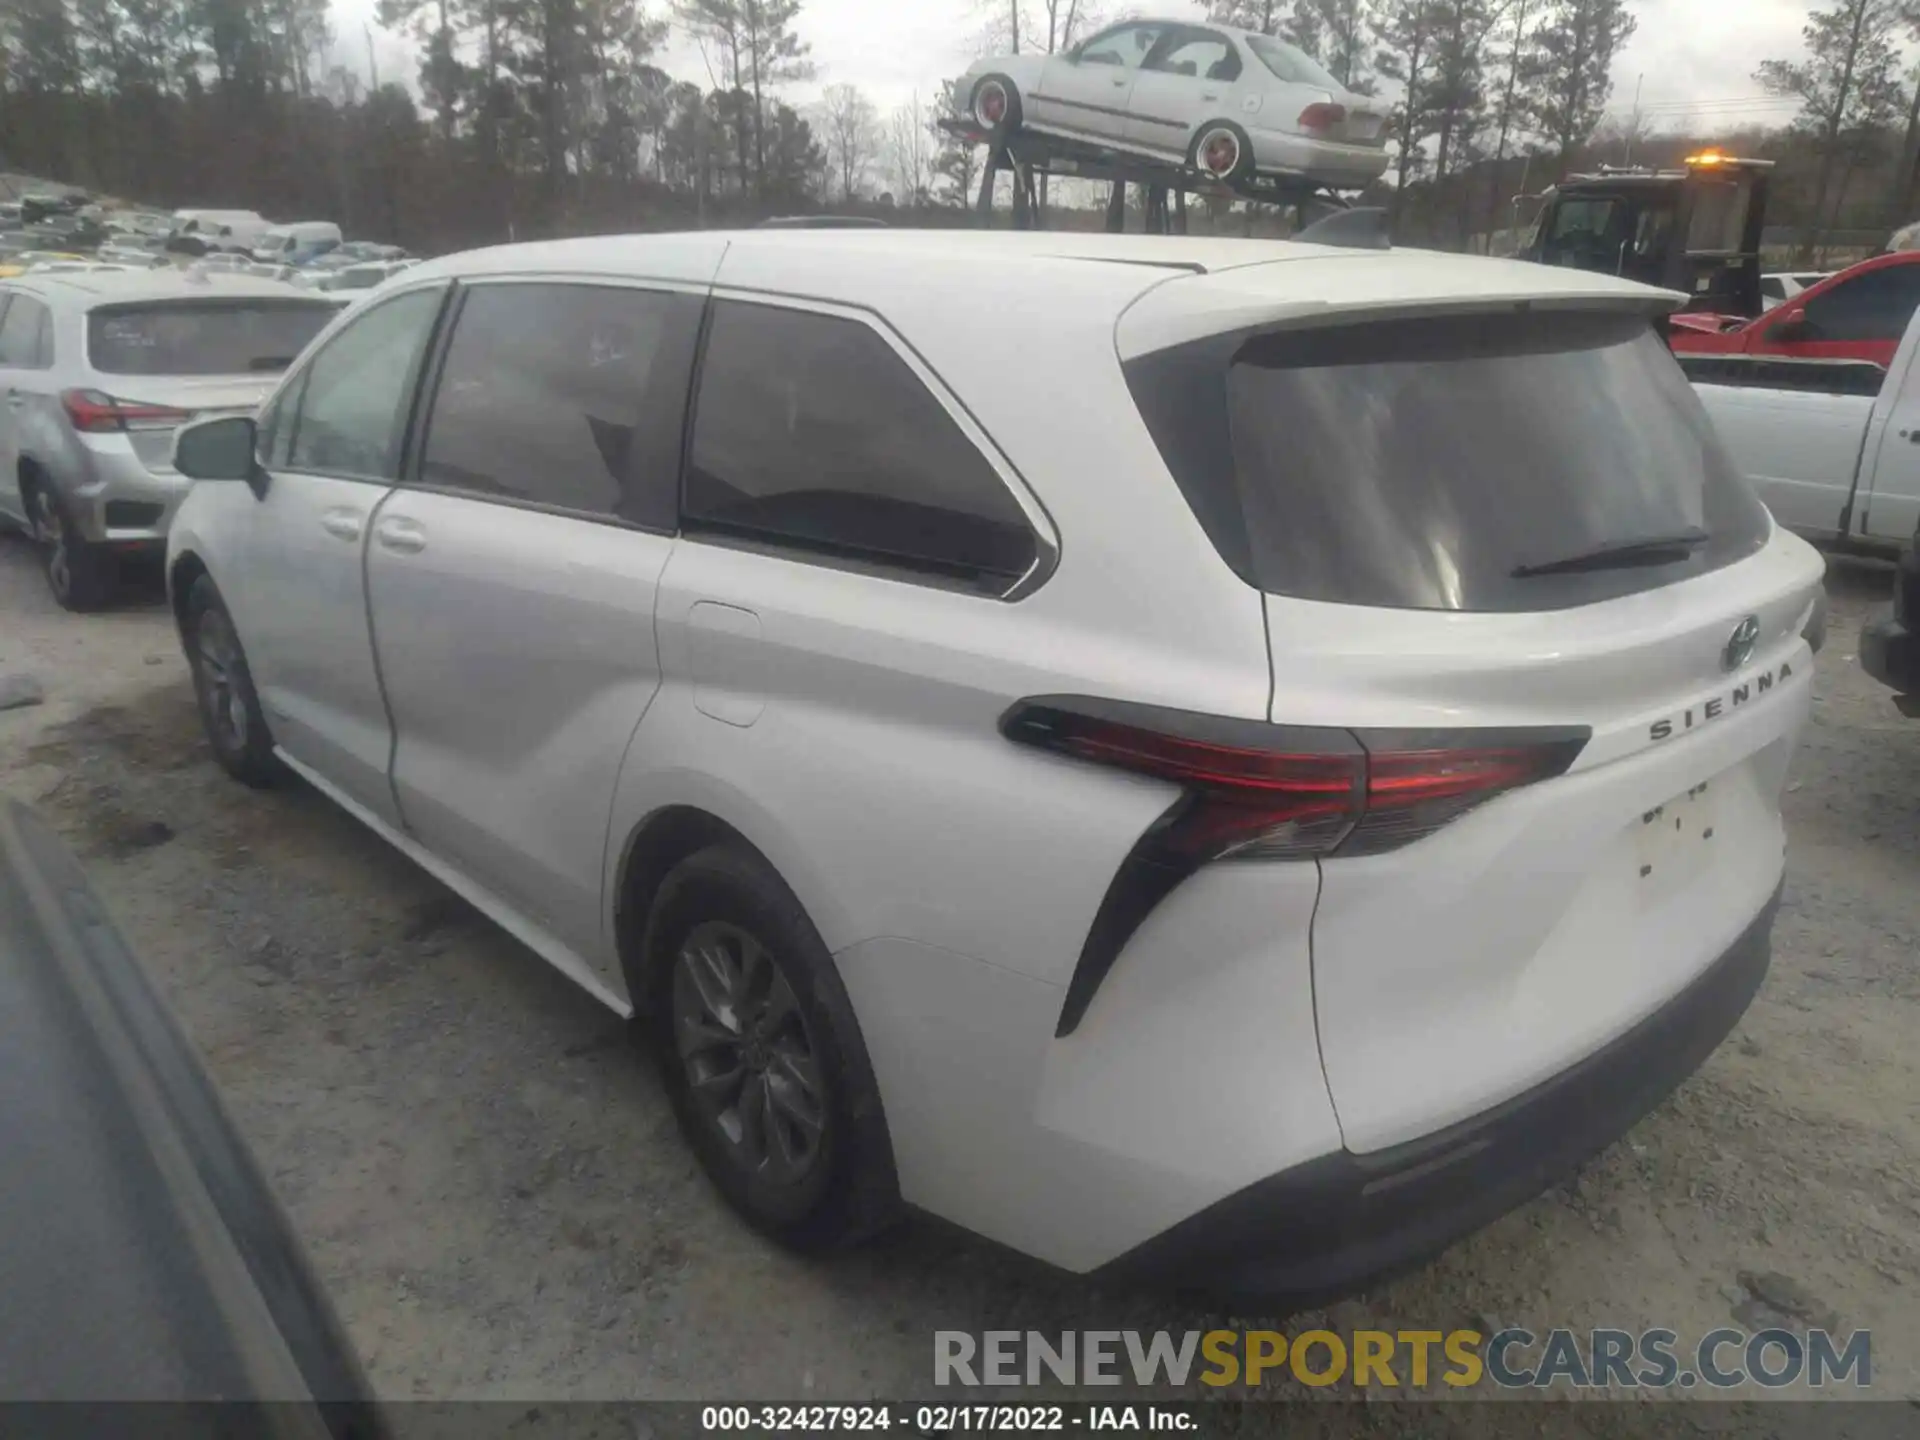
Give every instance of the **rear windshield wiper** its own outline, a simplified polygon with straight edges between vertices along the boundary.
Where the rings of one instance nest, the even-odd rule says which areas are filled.
[[[262,356],[251,358],[248,369],[252,372],[282,371],[290,366],[294,357],[290,356]]]
[[[1669,563],[1685,558],[1711,538],[1705,531],[1696,528],[1666,535],[1613,543],[1590,551],[1537,564],[1524,564],[1516,567],[1509,573],[1515,579]]]

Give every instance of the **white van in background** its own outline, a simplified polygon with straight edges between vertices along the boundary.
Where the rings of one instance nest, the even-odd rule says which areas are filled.
[[[233,250],[246,250],[257,244],[270,228],[269,222],[255,211],[243,210],[182,209],[174,212],[175,235],[192,235],[205,242],[210,249]]]
[[[297,222],[272,226],[257,241],[251,254],[257,262],[293,265],[301,265],[338,247],[342,242],[342,233],[339,226],[331,222]]]

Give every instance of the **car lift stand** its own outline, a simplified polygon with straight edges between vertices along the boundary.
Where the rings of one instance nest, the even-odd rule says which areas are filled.
[[[1129,155],[1098,145],[1024,131],[996,135],[967,120],[945,119],[940,127],[962,140],[988,149],[975,209],[976,221],[983,229],[991,226],[998,176],[1006,171],[1012,180],[1012,220],[1014,230],[1044,228],[1045,218],[1038,198],[1035,175],[1111,183],[1105,229],[1116,234],[1126,229],[1126,188],[1130,183],[1141,188],[1144,229],[1149,234],[1187,234],[1187,195],[1233,196],[1250,202],[1294,208],[1296,226],[1305,227],[1310,206],[1336,212],[1350,208],[1345,197],[1321,185],[1294,177],[1257,177],[1231,182],[1182,164]]]

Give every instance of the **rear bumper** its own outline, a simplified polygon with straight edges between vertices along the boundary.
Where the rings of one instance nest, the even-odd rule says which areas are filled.
[[[1860,644],[1860,664],[1870,676],[1902,695],[1920,694],[1920,638],[1897,618],[1889,613],[1863,627]]]
[[[1388,157],[1384,147],[1317,140],[1295,133],[1254,129],[1250,134],[1257,172],[1295,174],[1339,188],[1360,188],[1376,180],[1387,169]]]
[[[98,543],[142,546],[163,544],[174,513],[190,488],[190,480],[171,471],[158,472],[147,469],[122,436],[107,437],[113,449],[88,445],[90,479],[67,497],[82,538]]]
[[[1664,1007],[1580,1063],[1504,1104],[1444,1131],[1379,1152],[1328,1154],[1259,1182],[1203,1210],[1102,1268],[1100,1278],[1177,1290],[1197,1290],[1221,1299],[1307,1307],[1346,1294],[1420,1263],[1528,1200],[1622,1135],[1699,1067],[1735,1026],[1759,988],[1770,962],[1770,932],[1779,897],[1777,890],[1758,917],[1716,963]]]
[[[1896,598],[1892,610],[1863,626],[1859,648],[1860,664],[1870,676],[1904,696],[1920,696],[1920,638],[1911,626],[1920,614],[1920,549],[1910,548],[1902,557],[1896,579]]]

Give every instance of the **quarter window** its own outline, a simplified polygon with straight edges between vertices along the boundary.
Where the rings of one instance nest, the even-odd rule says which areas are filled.
[[[513,283],[477,286],[464,299],[446,352],[423,455],[419,482],[474,494],[618,517],[652,529],[673,529],[683,420],[703,301],[691,295],[589,285]]]
[[[868,562],[1002,593],[1035,562],[1037,544],[1027,518],[999,475],[908,365],[872,327],[854,320],[757,304],[716,302],[701,380],[684,508],[685,525]]]
[[[334,336],[309,364],[299,382],[298,404],[275,425],[275,450],[285,447],[285,465],[292,470],[388,481],[396,480],[409,403],[419,363],[443,298],[442,290],[411,291],[373,307]]]

